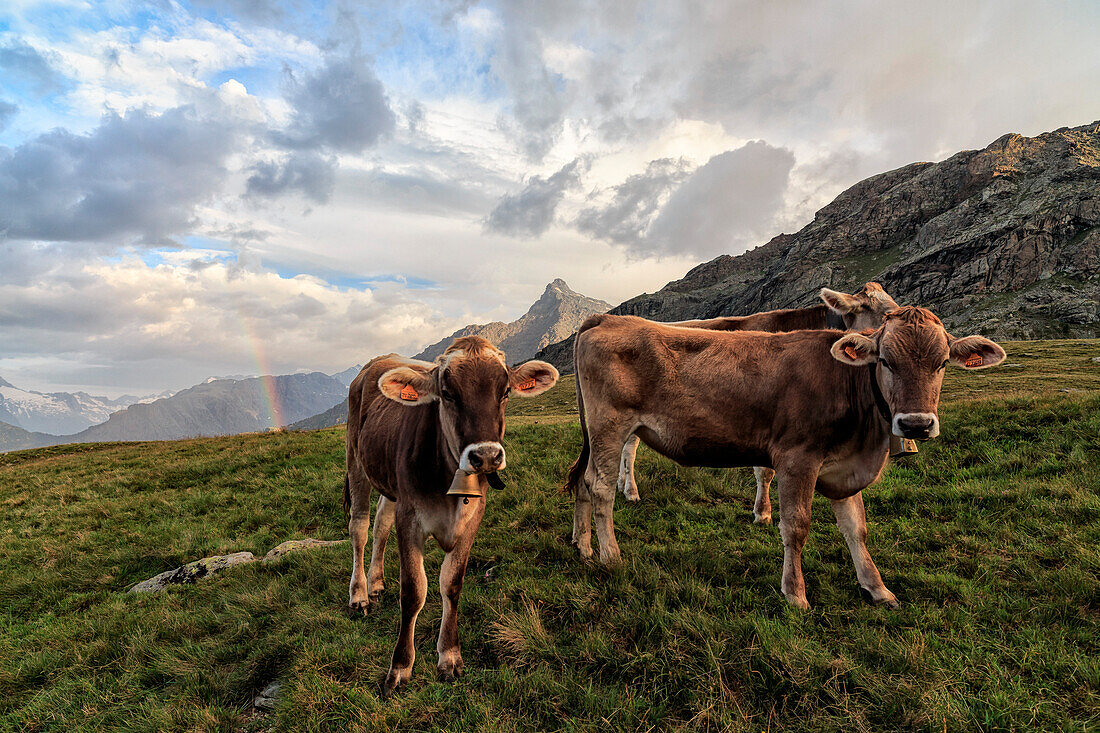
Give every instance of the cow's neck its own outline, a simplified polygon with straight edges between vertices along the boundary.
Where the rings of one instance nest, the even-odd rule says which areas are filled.
[[[437,405],[433,404],[425,412],[421,423],[413,432],[418,438],[413,445],[411,458],[425,479],[429,473],[434,474],[429,480],[433,485],[446,478],[446,483],[442,484],[446,487],[458,466],[458,461],[450,452]]]
[[[893,417],[892,412],[882,392],[877,379],[877,371],[878,367],[877,363],[870,363],[868,369],[870,387],[877,411],[887,426],[892,427]]]
[[[881,442],[883,450],[887,450],[891,431],[892,416],[889,406],[881,392],[877,380],[877,365],[871,364],[868,369],[848,368],[849,378],[852,382],[853,407],[858,406],[857,420],[863,425],[869,438],[876,443]]]
[[[765,317],[771,326],[770,330],[777,332],[800,330],[817,330],[829,328],[844,330],[844,324],[842,319],[836,316],[837,324],[829,320],[833,312],[823,305],[818,305],[808,308],[781,310],[758,314],[758,317]],[[753,319],[754,315],[746,318]]]
[[[820,312],[820,317],[823,322],[822,328],[833,329],[842,331],[847,330],[847,326],[841,316],[831,309],[823,305],[819,305],[812,309]]]

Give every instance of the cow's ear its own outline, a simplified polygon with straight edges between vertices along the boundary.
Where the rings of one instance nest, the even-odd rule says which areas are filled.
[[[821,288],[820,297],[827,307],[840,315],[844,315],[852,312],[860,307],[861,303],[859,299],[850,295],[826,288]]]
[[[874,340],[858,333],[849,333],[837,340],[831,347],[831,353],[834,358],[843,363],[852,366],[861,366],[874,363],[878,354],[877,346]]]
[[[551,388],[558,381],[559,373],[555,367],[545,361],[528,361],[510,370],[509,380],[512,391],[519,396],[530,397],[540,394]]]
[[[950,362],[968,369],[979,369],[994,366],[1002,362],[1006,357],[1006,353],[1003,348],[994,342],[982,336],[974,335],[951,340],[949,350]]]
[[[433,371],[425,371],[403,366],[386,371],[379,379],[378,386],[383,395],[404,405],[413,406],[429,403],[438,399]]]

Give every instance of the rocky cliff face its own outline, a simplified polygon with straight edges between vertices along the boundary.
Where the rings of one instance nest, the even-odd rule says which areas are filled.
[[[556,279],[546,287],[543,294],[520,319],[510,323],[496,322],[480,325],[470,325],[428,347],[414,358],[432,360],[439,356],[455,338],[472,335],[481,336],[502,349],[511,364],[532,358],[541,349],[570,336],[589,315],[606,312],[611,308],[611,304],[574,292],[562,279]]]
[[[851,292],[870,279],[880,282],[899,303],[925,306],[936,312],[953,333],[981,333],[995,338],[1092,337],[1100,336],[1100,122],[1028,138],[1008,133],[981,150],[963,151],[939,163],[916,163],[866,179],[842,193],[797,234],[781,234],[763,246],[737,257],[723,256],[699,266],[656,293],[638,296],[614,308],[613,313],[632,314],[663,321],[742,314],[814,304],[821,286]],[[571,341],[551,346],[541,355],[562,368],[572,369]]]

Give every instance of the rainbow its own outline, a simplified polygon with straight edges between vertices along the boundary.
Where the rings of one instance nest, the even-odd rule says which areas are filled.
[[[256,335],[248,319],[241,316],[240,321],[245,338],[249,344],[252,357],[261,381],[261,397],[264,402],[272,427],[280,428],[286,426],[283,409],[276,388],[275,378],[272,374],[262,341]]]

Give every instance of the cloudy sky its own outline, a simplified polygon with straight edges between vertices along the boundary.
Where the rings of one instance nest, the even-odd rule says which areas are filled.
[[[337,370],[387,351],[412,353],[466,322],[517,318],[555,276],[582,292],[614,303],[664,285],[701,261],[756,246],[781,231],[795,231],[842,189],[873,173],[987,144],[1007,131],[1031,134],[1100,119],[1100,5],[1094,2],[851,2],[682,2],[580,1],[311,3],[305,0],[92,1],[6,0],[0,7],[0,376],[25,388],[144,393],[188,386],[211,374]]]

